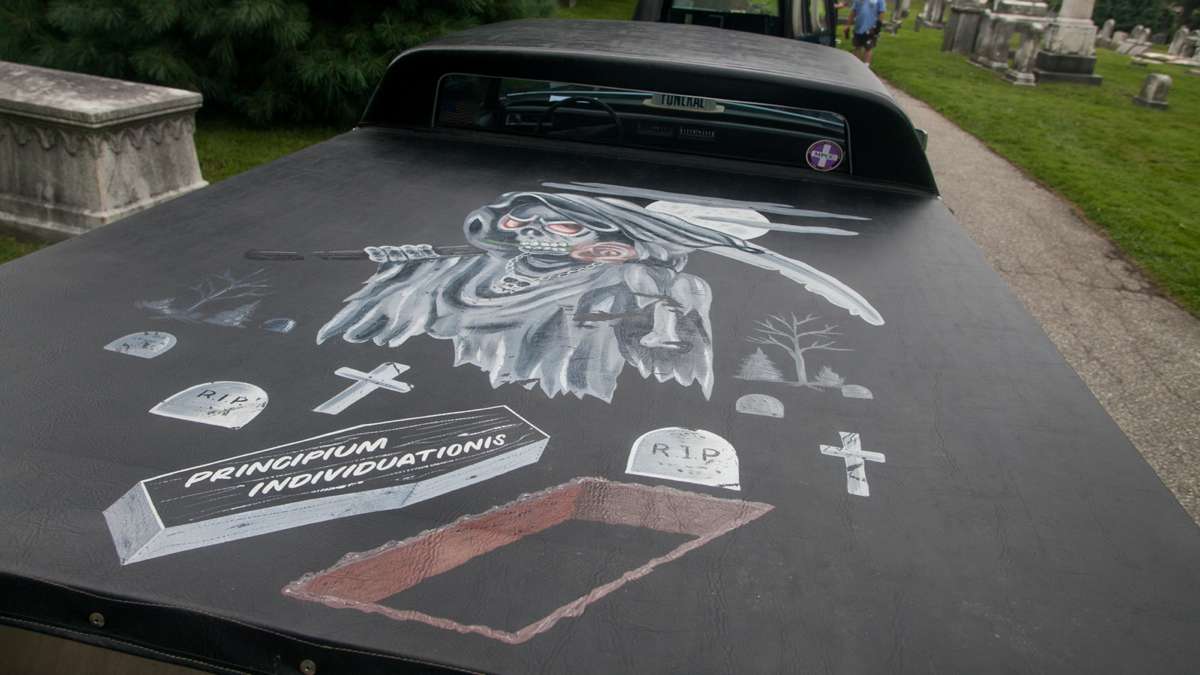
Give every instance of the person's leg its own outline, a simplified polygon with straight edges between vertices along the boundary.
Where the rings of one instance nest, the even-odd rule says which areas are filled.
[[[862,58],[863,62],[870,66],[873,52],[878,37],[875,33],[871,33],[864,36],[862,43],[864,54]]]

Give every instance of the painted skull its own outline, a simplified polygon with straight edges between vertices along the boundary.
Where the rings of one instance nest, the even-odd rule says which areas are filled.
[[[622,262],[636,257],[633,242],[619,230],[561,207],[541,194],[518,193],[503,196],[500,202],[478,209],[469,215],[464,226],[466,237],[473,246],[507,258],[522,254],[527,259],[532,257],[548,264],[578,264],[582,262]]]

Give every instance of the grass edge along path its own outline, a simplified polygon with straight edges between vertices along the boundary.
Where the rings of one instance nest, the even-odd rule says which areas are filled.
[[[1105,78],[1101,86],[1044,83],[1032,88],[1014,86],[996,74],[970,64],[963,55],[940,52],[942,30],[912,31],[914,12],[897,35],[882,35],[873,64],[879,77],[932,107],[1038,182],[1071,202],[1083,216],[1093,223],[1169,297],[1191,313],[1200,317],[1200,81],[1185,68],[1161,65],[1135,66],[1129,57],[1098,48],[1096,72]],[[1174,84],[1166,111],[1141,108],[1131,103],[1146,75],[1155,71],[1171,75]]]

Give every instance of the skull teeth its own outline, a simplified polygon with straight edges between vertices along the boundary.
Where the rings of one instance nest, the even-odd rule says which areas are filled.
[[[545,253],[566,254],[570,252],[570,248],[568,244],[558,243],[528,242],[524,242],[518,245],[521,251],[529,253]]]

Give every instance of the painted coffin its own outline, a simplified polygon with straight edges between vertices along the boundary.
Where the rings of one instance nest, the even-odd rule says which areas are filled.
[[[370,672],[407,666],[512,672],[885,672],[898,670],[1188,673],[1200,659],[1200,534],[933,193],[861,178],[890,165],[858,150],[845,157],[853,172],[836,176],[663,152],[391,128],[364,127],[106,228],[0,266],[0,384],[0,620],[151,648],[219,668],[267,672],[313,663],[319,672]],[[614,40],[609,24],[567,24],[565,37],[538,24],[480,29],[533,51],[445,68],[532,68],[548,39],[560,41],[544,76],[568,80],[572,49]],[[845,68],[864,105],[880,106],[887,94],[839,57],[794,45],[797,68]],[[740,59],[786,74],[759,37],[712,31]],[[637,23],[619,38],[651,60],[674,25]],[[674,87],[733,87],[723,78],[678,70]],[[860,149],[896,119],[870,126],[847,108]],[[614,56],[604,77],[650,77],[629,70]],[[111,617],[102,630],[82,619],[95,610]],[[804,89],[832,106],[843,93]],[[413,89],[426,82],[419,68],[402,78]],[[400,60],[434,59],[432,48]]]

